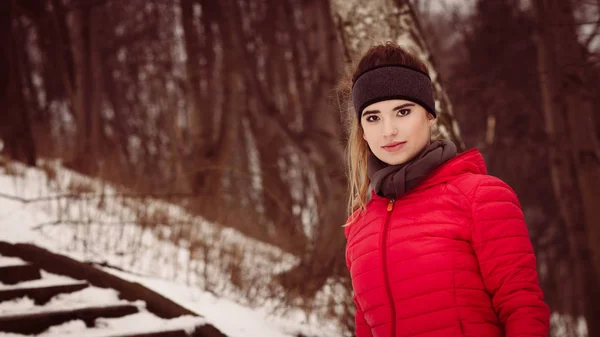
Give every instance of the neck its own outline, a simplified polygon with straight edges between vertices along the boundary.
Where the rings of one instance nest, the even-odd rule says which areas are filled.
[[[456,155],[456,146],[452,143],[448,141],[433,141],[410,160],[402,164],[394,165],[388,165],[382,162],[371,153],[368,162],[368,174],[372,187],[378,195],[388,197],[400,197],[414,186],[429,173]]]

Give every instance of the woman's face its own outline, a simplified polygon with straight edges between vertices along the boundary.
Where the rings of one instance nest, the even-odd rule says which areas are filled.
[[[421,105],[407,100],[394,99],[374,103],[368,106],[363,110],[360,122],[364,132],[364,137],[374,155],[379,159],[389,165],[403,164],[415,157],[430,142],[431,128],[436,120]]]

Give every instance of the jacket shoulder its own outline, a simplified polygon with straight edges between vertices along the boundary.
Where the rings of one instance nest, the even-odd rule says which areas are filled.
[[[362,227],[363,228],[379,217],[383,214],[374,209],[370,200],[364,209],[360,208],[356,210],[349,216],[344,225],[344,233],[347,240],[351,240],[355,233],[360,232]]]
[[[481,195],[481,192],[492,191],[499,191],[503,190],[512,194],[515,194],[514,190],[509,185],[499,178],[497,177],[485,174],[470,173],[466,173],[459,176],[448,182],[461,192],[471,201]]]
[[[352,228],[355,227],[362,217],[364,212],[360,209],[357,209],[349,216],[344,225],[344,234],[347,239],[349,235]]]
[[[343,227],[345,236],[347,239],[351,229],[351,227],[356,223],[356,219],[357,220],[355,216],[356,212],[353,213],[353,214],[349,216],[345,223]]]

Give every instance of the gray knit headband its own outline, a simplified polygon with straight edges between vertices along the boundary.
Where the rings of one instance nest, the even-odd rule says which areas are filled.
[[[373,68],[359,75],[355,81],[352,88],[352,101],[358,118],[362,117],[362,111],[369,105],[381,101],[393,99],[405,99],[419,104],[422,106],[435,117],[436,116],[435,105],[431,80],[427,74],[419,70],[404,66],[398,65],[386,65]]]

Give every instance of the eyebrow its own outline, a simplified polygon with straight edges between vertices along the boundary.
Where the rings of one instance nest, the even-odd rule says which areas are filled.
[[[401,109],[408,107],[411,107],[415,105],[414,103],[407,103],[397,106],[391,110],[393,111]],[[376,114],[381,112],[378,110],[367,110],[363,112],[362,116],[364,116],[370,114]]]

